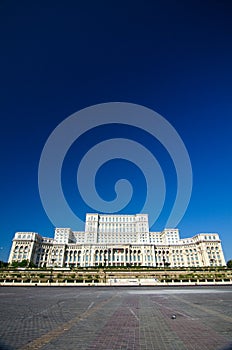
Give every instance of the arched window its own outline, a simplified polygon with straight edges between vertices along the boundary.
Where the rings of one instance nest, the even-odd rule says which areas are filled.
[[[76,262],[77,258],[77,251],[75,249],[74,254],[74,262]]]

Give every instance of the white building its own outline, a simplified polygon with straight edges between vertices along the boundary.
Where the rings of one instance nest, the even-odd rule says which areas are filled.
[[[178,229],[165,229],[161,232],[149,232],[148,218],[148,214],[124,215],[115,215],[97,214],[86,214],[85,232],[81,232],[73,231],[69,228],[56,228],[54,238],[47,238],[33,232],[19,232],[15,233],[9,258],[9,262],[27,260],[32,262],[39,267],[67,267],[108,266],[144,266],[157,267],[168,266],[173,268],[180,267],[224,266],[226,265],[219,235],[216,233],[200,233],[191,238],[180,239]]]

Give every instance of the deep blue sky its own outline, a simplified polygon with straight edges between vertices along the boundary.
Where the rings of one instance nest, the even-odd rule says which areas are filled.
[[[231,139],[232,119],[232,3],[228,1],[116,1],[13,1],[1,0],[0,5],[0,30],[1,36],[0,55],[1,177],[1,196],[0,259],[7,259],[14,231],[33,231],[52,237],[54,228],[42,207],[38,187],[38,166],[41,152],[48,137],[57,125],[71,114],[83,108],[103,102],[120,101],[144,105],[156,111],[168,120],[181,136],[189,153],[193,170],[193,192],[187,212],[178,226],[182,237],[188,237],[200,232],[218,232],[222,239],[226,260],[232,258],[232,220],[231,159],[232,143]],[[70,152],[65,161],[63,178],[64,191],[71,206],[83,218],[87,208],[78,199],[75,186],[75,153]],[[112,185],[105,180],[114,176],[118,167],[112,162],[100,170],[97,179],[100,194],[111,200]],[[162,149],[157,145],[156,151],[168,183],[168,193],[172,197],[175,192],[175,174]],[[142,192],[145,183],[141,173],[133,164],[123,162],[119,171],[125,170],[125,175],[119,172],[118,177],[126,177],[133,173],[132,180]],[[134,202],[129,211],[138,210],[143,196],[136,189]],[[92,134],[91,143],[96,137],[96,144],[102,136],[98,131]],[[162,217],[152,229],[161,230],[163,221]],[[139,139],[147,145],[150,139],[143,135]],[[83,153],[88,144],[88,137],[83,143]],[[163,216],[170,210],[167,203]],[[77,230],[82,228],[72,227]]]

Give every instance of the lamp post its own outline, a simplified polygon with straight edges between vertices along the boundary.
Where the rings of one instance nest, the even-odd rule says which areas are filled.
[[[52,263],[50,274],[50,283],[54,282],[53,281],[53,266],[55,259],[53,258],[51,259]]]
[[[104,281],[106,285],[106,270],[107,258],[105,254],[104,257]]]

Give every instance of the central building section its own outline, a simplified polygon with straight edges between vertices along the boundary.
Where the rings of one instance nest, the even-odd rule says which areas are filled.
[[[95,244],[94,261],[94,265],[114,266],[131,264],[133,262],[134,265],[142,265],[144,253],[142,245],[148,243],[149,243],[149,231],[148,216],[147,214],[125,215],[112,215],[86,214],[85,235],[85,243]],[[149,260],[152,261],[151,253],[149,248]]]
[[[107,215],[91,214],[87,214],[85,228],[86,240],[91,243],[113,244],[138,243],[149,243],[149,231],[148,216],[147,214],[125,215]]]

